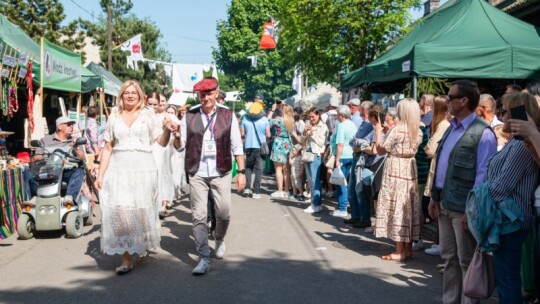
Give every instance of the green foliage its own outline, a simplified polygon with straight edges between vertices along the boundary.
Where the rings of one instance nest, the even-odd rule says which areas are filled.
[[[421,1],[417,0],[404,0],[400,1],[388,0],[282,0],[282,5],[279,17],[282,23],[281,39],[285,40],[282,46],[286,49],[287,61],[292,66],[298,64],[304,73],[312,79],[329,82],[336,82],[340,73],[348,72],[362,67],[374,59],[387,49],[389,42],[399,37],[406,31],[405,27],[410,20],[408,8],[420,5]]]
[[[84,53],[80,51],[84,45],[84,38],[85,36],[80,27],[78,21],[73,21],[66,26],[61,26],[61,22],[65,19],[64,8],[62,4],[59,0],[3,0],[0,4],[0,13],[6,16],[12,22],[17,25],[33,39],[39,43],[41,36],[52,42],[68,49],[76,51],[82,54],[84,62]]]
[[[443,95],[447,94],[448,91],[451,86],[451,82],[447,79],[431,78],[418,78],[417,83],[417,88],[418,98],[424,94]],[[406,85],[405,90],[405,96],[409,97],[413,97],[414,92],[413,91],[413,81],[412,81]]]
[[[280,7],[279,1],[267,0],[254,1],[246,0],[232,0],[227,12],[227,20],[219,20],[217,26],[217,38],[219,47],[213,49],[213,56],[220,69],[228,76],[227,85],[243,93],[242,99],[251,100],[256,93],[263,93],[266,97],[268,102],[272,102],[275,97],[286,98],[294,93],[291,86],[294,66],[284,60],[284,50],[279,47],[275,50],[269,51],[259,50],[259,43],[262,32],[263,23],[270,20],[269,15],[277,15]],[[257,67],[251,67],[251,63],[247,56],[259,55]]]
[[[98,18],[96,23],[80,20],[90,37],[94,38],[94,44],[100,47],[100,53],[101,61],[105,63],[108,61],[107,52],[107,5],[111,2],[112,22],[112,46],[118,46],[129,39],[138,34],[142,34],[142,49],[144,57],[164,61],[171,61],[172,57],[170,53],[160,43],[161,34],[159,29],[155,23],[148,18],[142,19],[133,14],[128,14],[133,5],[130,0],[100,0],[103,12]],[[142,87],[145,92],[163,92],[165,88],[171,85],[171,78],[166,76],[162,65],[158,64],[156,70],[151,71],[147,63],[138,62],[139,70],[128,69],[126,58],[129,52],[124,52],[118,48],[112,51],[112,72],[118,77],[123,80],[134,79],[140,82]]]

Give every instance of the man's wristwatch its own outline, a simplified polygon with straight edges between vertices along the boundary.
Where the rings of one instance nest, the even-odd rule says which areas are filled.
[[[243,170],[237,170],[239,171],[237,172],[245,175],[245,169],[241,169]]]

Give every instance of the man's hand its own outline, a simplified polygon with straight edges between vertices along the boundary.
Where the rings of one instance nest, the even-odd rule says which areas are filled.
[[[245,188],[246,184],[246,178],[245,174],[239,173],[237,176],[237,191],[240,192]]]
[[[432,200],[430,200],[430,202],[428,206],[428,212],[431,218],[435,220],[437,220],[440,214],[440,202]]]

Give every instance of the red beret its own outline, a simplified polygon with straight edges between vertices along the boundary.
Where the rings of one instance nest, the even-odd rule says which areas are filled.
[[[218,86],[218,82],[215,78],[211,77],[207,77],[209,78],[204,78],[204,79],[196,83],[193,88],[193,91],[197,92],[200,91],[207,91],[216,89]]]

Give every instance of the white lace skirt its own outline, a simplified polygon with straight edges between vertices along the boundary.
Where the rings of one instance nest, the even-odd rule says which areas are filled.
[[[157,169],[151,152],[131,151],[113,151],[107,171],[104,176],[103,187],[100,193],[100,206],[102,211],[101,248],[106,255],[122,254],[127,251],[131,254],[145,255],[147,249],[156,249],[160,247],[160,222],[158,216],[158,178]]]
[[[185,158],[185,151],[179,152],[175,149],[173,149],[171,157],[171,163],[173,170],[172,170],[174,185],[174,192],[176,197],[181,197],[182,193],[187,194],[189,191],[189,186],[187,183],[184,166]]]
[[[159,180],[158,178],[159,196],[160,200],[171,201],[174,199],[174,185],[171,160],[172,149],[171,149],[170,145],[163,147],[156,143],[152,145],[153,154],[158,171]]]

